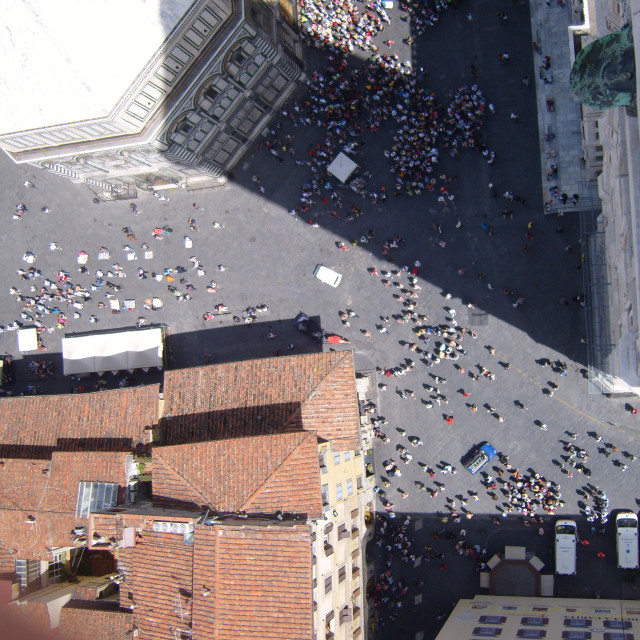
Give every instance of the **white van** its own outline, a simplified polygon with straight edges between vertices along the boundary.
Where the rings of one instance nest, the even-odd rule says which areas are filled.
[[[318,264],[315,269],[313,275],[322,282],[327,284],[333,287],[337,287],[340,283],[342,278],[341,274],[323,265]]]
[[[563,575],[576,575],[576,569],[577,526],[575,520],[557,520],[555,527],[555,549],[556,573]]]
[[[618,567],[624,569],[635,569],[639,568],[638,557],[638,516],[631,512],[621,512],[616,517],[616,531],[617,545]]]

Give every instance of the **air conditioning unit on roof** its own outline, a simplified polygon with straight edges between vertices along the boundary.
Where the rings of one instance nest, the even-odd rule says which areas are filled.
[[[158,532],[179,534],[183,535],[194,531],[194,526],[192,522],[172,522],[154,521],[153,526],[153,531]]]

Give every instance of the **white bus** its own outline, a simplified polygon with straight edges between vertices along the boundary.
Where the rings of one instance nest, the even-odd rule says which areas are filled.
[[[618,567],[624,569],[636,569],[639,567],[638,558],[638,518],[633,512],[621,512],[616,517],[616,531],[617,545]]]
[[[557,520],[555,527],[555,551],[556,573],[563,575],[576,575],[576,569],[577,526],[575,520]]]

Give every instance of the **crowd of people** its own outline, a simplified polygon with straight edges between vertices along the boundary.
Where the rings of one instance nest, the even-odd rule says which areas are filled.
[[[372,0],[363,2],[364,7],[359,7],[355,0],[300,0],[300,21],[303,35],[312,46],[332,49],[345,53],[358,50],[377,52],[379,48],[373,39],[384,29],[385,24],[391,24],[383,0]],[[400,9],[404,12],[403,19],[414,27],[417,34],[422,35],[428,27],[433,27],[439,22],[441,13],[451,7],[457,7],[459,0],[407,0],[400,5]],[[394,42],[386,41],[387,47]]]
[[[43,351],[47,350],[47,336],[57,331],[87,329],[99,322],[103,313],[159,311],[163,308],[164,291],[178,302],[188,302],[194,299],[196,290],[203,292],[207,298],[218,293],[219,284],[213,279],[203,286],[195,286],[190,276],[201,278],[208,274],[205,266],[195,255],[190,258],[190,267],[161,265],[150,243],[142,242],[131,225],[121,228],[127,242],[122,247],[124,264],[114,261],[111,251],[103,245],[92,254],[84,250],[77,252],[73,268],[59,241],[50,242],[48,248],[58,265],[54,271],[38,268],[43,258],[30,250],[25,251],[22,258],[26,265],[16,269],[16,281],[8,290],[20,309],[14,320],[0,326],[0,333],[15,331],[25,326],[35,327],[38,335],[38,348]],[[136,300],[126,277],[158,283],[146,288],[144,298]],[[169,237],[174,230],[167,225],[150,229],[149,236],[157,242]],[[252,322],[267,306],[257,305],[248,308],[237,322]],[[51,372],[50,367],[39,367],[29,370],[41,380],[46,380]],[[194,218],[188,217],[187,222],[190,234],[199,231]],[[150,323],[147,317],[138,315],[135,322],[138,328]],[[219,303],[213,307],[216,313],[229,312],[225,304]],[[25,214],[28,210],[26,203],[19,203],[16,208]],[[27,393],[41,393],[41,387],[32,385]],[[144,259],[153,270],[139,266],[139,259]],[[185,249],[192,244],[190,237],[185,235]],[[12,394],[11,388],[2,388],[2,395]],[[219,222],[213,222],[213,229],[224,228]],[[217,269],[222,272],[229,268],[219,264]],[[136,216],[141,213],[137,207],[131,211]],[[29,188],[35,189],[35,184],[29,180]],[[122,265],[133,264],[131,270]]]
[[[312,178],[303,184],[299,204],[290,213],[304,213],[320,202],[328,205],[332,213],[339,217],[343,201],[326,169],[340,151],[353,152],[366,144],[365,135],[378,132],[387,120],[392,119],[397,127],[390,146],[383,154],[390,160],[390,171],[395,174],[395,194],[419,195],[424,191],[436,193],[443,204],[454,203],[455,195],[450,192],[451,184],[458,179],[436,170],[441,147],[455,157],[464,149],[474,149],[482,153],[492,165],[497,155],[482,142],[481,131],[487,111],[486,99],[477,84],[461,87],[453,93],[451,101],[446,108],[439,103],[434,93],[423,86],[421,70],[415,71],[408,61],[402,62],[396,54],[376,54],[359,67],[352,70],[348,61],[338,55],[329,55],[327,68],[312,72],[307,82],[308,94],[303,103],[284,113],[297,125],[311,124],[322,128],[326,133],[324,143],[316,143],[308,149],[309,160],[297,160],[297,164],[309,166]],[[365,192],[373,204],[387,199],[386,186],[369,185]],[[277,132],[273,130],[266,144],[272,148],[285,146]],[[350,219],[359,215],[357,206]],[[364,179],[372,177],[365,170]]]
[[[384,24],[390,21],[383,4],[380,0],[372,0],[366,7],[363,14],[354,0],[325,0],[321,1],[311,0],[300,0],[300,20],[303,32],[310,44],[319,48],[332,48],[345,53],[354,51],[358,49],[368,51],[377,51],[378,47],[373,43],[373,38],[384,29]]]
[[[418,36],[423,35],[428,28],[435,26],[439,22],[442,12],[450,8],[457,8],[460,0],[407,0],[400,4],[400,9],[406,14],[405,20],[415,27]]]

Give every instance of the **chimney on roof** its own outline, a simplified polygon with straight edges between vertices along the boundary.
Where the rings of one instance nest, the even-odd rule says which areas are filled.
[[[211,589],[209,589],[206,585],[203,585],[202,590],[202,594],[205,598],[207,596],[211,593]]]

